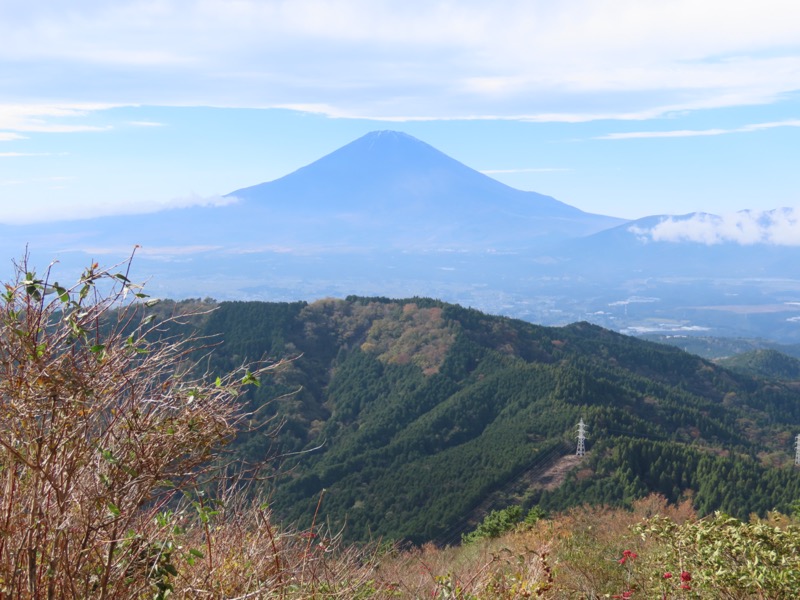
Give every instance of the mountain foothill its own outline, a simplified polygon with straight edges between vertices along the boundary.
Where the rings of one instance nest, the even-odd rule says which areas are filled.
[[[739,517],[788,509],[800,496],[800,475],[793,463],[793,437],[800,426],[800,385],[795,379],[725,367],[671,346],[635,339],[583,321],[562,327],[545,327],[423,297],[402,300],[353,296],[306,303],[222,302],[194,325],[201,335],[223,340],[209,357],[211,371],[224,372],[247,360],[292,358],[270,378],[249,392],[247,403],[265,423],[277,417],[283,424],[276,438],[261,434],[258,426],[238,438],[229,450],[241,464],[262,465],[272,509],[285,522],[307,527],[315,517],[354,541],[376,538],[450,544],[475,527],[489,511],[513,505],[555,512],[586,503],[625,506],[654,492],[674,503],[689,499],[701,515],[720,510]],[[586,457],[576,457],[577,424],[586,423]],[[160,310],[175,310],[181,306],[167,302]]]

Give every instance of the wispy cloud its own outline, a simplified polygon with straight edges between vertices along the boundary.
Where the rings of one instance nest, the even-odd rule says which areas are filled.
[[[782,208],[769,211],[743,211],[721,215],[698,213],[687,217],[671,217],[663,219],[656,226],[645,228],[633,226],[628,229],[643,241],[664,242],[691,242],[709,245],[715,245],[725,243],[734,243],[742,245],[767,244],[785,246],[800,246],[800,208]]]
[[[15,152],[0,152],[0,158],[26,157],[34,157],[51,156],[51,153],[37,153]]]
[[[493,169],[481,170],[480,172],[487,175],[496,174],[506,174],[529,173],[567,172],[572,170],[571,169],[565,168],[552,168],[544,167],[542,168],[525,168],[503,169]]]
[[[677,130],[613,133],[606,135],[597,137],[593,139],[615,140],[628,139],[653,138],[674,138],[681,137],[714,136],[741,133],[748,133],[776,128],[789,127],[800,127],[800,119],[791,119],[782,121],[744,125],[745,126],[734,128],[719,128],[700,130]]]
[[[94,111],[109,109],[113,105],[93,103],[67,103],[37,104],[0,104],[0,130],[5,130],[5,133],[0,133],[0,139],[13,140],[27,137],[18,132],[29,133],[69,133],[108,130],[109,126],[99,126],[76,122],[71,120],[89,116]]]
[[[286,103],[273,105],[272,108],[280,108],[304,113],[322,115],[332,118],[402,123],[441,121],[509,121],[536,123],[558,122],[563,123],[579,123],[604,119],[633,120],[644,120],[658,117],[665,113],[687,110],[687,106],[673,106],[642,110],[637,112],[616,112],[612,113],[590,112],[560,112],[520,113],[503,114],[495,110],[479,114],[460,112],[456,114],[445,114],[438,112],[414,115],[399,111],[393,114],[371,112],[362,108],[354,109],[322,103]]]

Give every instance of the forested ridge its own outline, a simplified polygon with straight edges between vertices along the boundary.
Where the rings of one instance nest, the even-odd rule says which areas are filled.
[[[728,368],[762,377],[792,381],[800,380],[800,359],[793,357],[774,349],[765,348],[753,350],[717,360],[717,363]]]
[[[583,502],[623,505],[656,491],[672,502],[689,497],[701,515],[720,508],[739,518],[777,508],[786,511],[800,496],[800,476],[793,464],[793,441],[800,425],[800,393],[794,382],[760,378],[727,369],[676,348],[621,335],[584,322],[559,328],[539,326],[425,298],[399,299],[349,297],[305,303],[222,302],[193,326],[218,344],[208,351],[207,368],[223,372],[250,360],[293,358],[281,371],[248,394],[251,409],[279,397],[259,415],[263,420],[277,415],[285,421],[277,440],[254,431],[241,435],[232,448],[238,458],[254,463],[271,456],[269,488],[272,509],[284,522],[308,526],[315,514],[352,540],[375,538],[448,542],[469,523],[476,507],[493,492],[495,509],[512,503],[558,511]],[[511,486],[523,473],[575,450],[576,425],[582,417],[587,425],[587,455],[558,488]],[[166,302],[163,311],[181,307]]]

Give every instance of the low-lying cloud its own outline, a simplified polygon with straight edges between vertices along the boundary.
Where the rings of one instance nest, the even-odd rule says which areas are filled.
[[[720,215],[698,213],[685,217],[667,217],[652,227],[631,226],[628,230],[643,241],[664,242],[691,242],[712,245],[727,243],[736,243],[742,245],[767,244],[785,246],[800,246],[800,210],[796,208],[782,208],[769,211],[744,211]]]
[[[183,197],[167,199],[145,199],[133,201],[120,201],[113,204],[104,199],[82,203],[64,203],[49,208],[45,217],[41,209],[35,205],[22,202],[10,202],[0,205],[0,224],[13,225],[24,225],[39,222],[72,221],[122,215],[131,215],[153,213],[173,209],[181,209],[193,207],[222,207],[237,203],[239,199],[232,196],[213,195],[209,196],[190,195]],[[51,189],[55,189],[72,177],[50,177],[43,180],[49,183]],[[28,183],[24,180],[0,180],[0,186],[17,185]]]
[[[540,173],[561,172],[566,172],[572,170],[567,168],[554,168],[543,167],[541,168],[522,168],[500,169],[489,169],[481,170],[480,172],[487,175],[502,174]]]
[[[219,195],[205,196],[192,195],[187,197],[175,198],[162,205],[162,208],[185,208],[195,206],[217,207],[230,205],[239,202],[238,198],[231,196],[223,196]]]

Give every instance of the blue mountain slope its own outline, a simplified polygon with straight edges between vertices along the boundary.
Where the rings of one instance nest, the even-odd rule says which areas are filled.
[[[539,245],[543,242],[586,235],[622,223],[621,219],[586,213],[548,196],[514,189],[468,167],[409,135],[392,131],[382,131],[368,134],[305,167],[277,180],[234,191],[229,195],[240,199],[245,207],[275,221],[309,227],[332,243],[339,242],[369,244],[408,249],[440,249],[444,247],[467,249],[493,248],[516,249]]]

